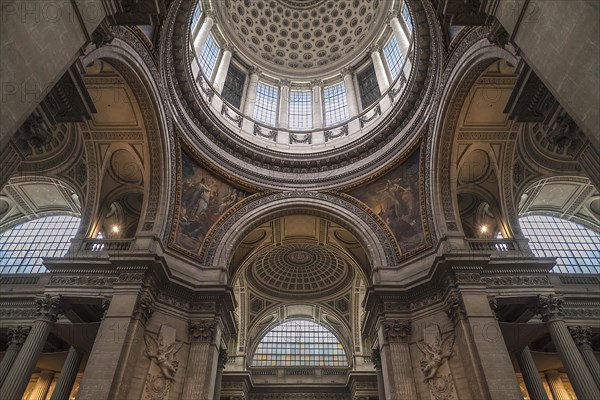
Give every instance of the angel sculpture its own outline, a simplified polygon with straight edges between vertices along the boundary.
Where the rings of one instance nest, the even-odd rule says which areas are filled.
[[[428,381],[434,377],[444,361],[452,356],[452,348],[455,340],[454,335],[447,336],[442,342],[439,333],[432,343],[421,342],[417,342],[417,345],[420,351],[424,354],[425,358],[420,363],[421,369],[425,377],[425,381]]]
[[[149,358],[154,361],[161,370],[162,373],[167,380],[173,380],[176,372],[178,368],[179,362],[173,358],[180,349],[183,343],[179,342],[174,342],[170,344],[165,344],[161,335],[159,336],[158,341],[151,336],[147,334],[143,337],[146,344],[146,353]]]

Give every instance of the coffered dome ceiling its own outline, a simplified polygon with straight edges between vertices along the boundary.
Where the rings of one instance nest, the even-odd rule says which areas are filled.
[[[387,10],[386,3],[379,0],[227,0],[213,2],[221,31],[240,53],[247,60],[265,70],[289,77],[310,77],[317,76],[340,69],[362,55],[365,48],[374,41],[382,29]]]
[[[347,262],[332,251],[323,246],[306,243],[293,243],[276,247],[260,256],[250,265],[247,275],[249,281],[252,286],[264,293],[274,295],[284,295],[297,298],[320,297],[337,292],[350,284],[353,277],[353,269]]]

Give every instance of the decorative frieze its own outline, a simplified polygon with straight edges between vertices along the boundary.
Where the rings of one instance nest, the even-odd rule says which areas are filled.
[[[548,276],[494,276],[492,277],[482,277],[481,280],[489,287],[500,287],[505,286],[509,287],[520,286],[545,286],[551,284]]]
[[[190,321],[188,325],[188,333],[191,341],[202,342],[212,342],[215,338],[217,326],[217,321],[214,319],[208,319],[204,320],[200,320]]]
[[[113,284],[118,281],[118,277],[102,276],[59,276],[52,276],[50,280],[49,285],[60,286],[85,286],[108,287],[112,287]]]
[[[563,315],[566,317],[571,318],[594,319],[600,319],[600,308],[563,308]]]

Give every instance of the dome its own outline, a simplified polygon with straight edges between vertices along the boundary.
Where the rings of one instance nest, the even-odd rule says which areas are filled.
[[[252,64],[277,75],[292,78],[300,76],[304,78],[321,77],[352,63],[363,54],[366,47],[373,42],[381,31],[386,12],[386,7],[381,7],[379,0],[356,0],[350,1],[328,0],[227,0],[214,2],[216,19],[222,21],[221,30],[226,40],[231,42],[239,53]]]
[[[253,287],[266,294],[286,295],[296,298],[309,298],[316,295],[325,296],[329,293],[334,293],[350,284],[353,277],[353,271],[346,261],[330,250],[322,246],[306,243],[295,243],[278,246],[256,258],[248,269],[248,280]]]

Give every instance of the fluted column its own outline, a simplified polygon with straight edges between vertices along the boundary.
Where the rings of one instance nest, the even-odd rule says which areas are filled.
[[[354,85],[353,74],[354,71],[350,68],[344,68],[342,72],[343,76],[345,89],[346,93],[348,106],[349,116],[351,118],[358,115],[358,101]]]
[[[214,398],[215,400],[219,400],[220,398],[221,389],[223,373],[226,364],[229,358],[228,353],[224,348],[219,351],[219,357],[217,367],[217,372],[215,381]]]
[[[592,376],[588,368],[576,346],[562,317],[562,307],[563,299],[551,295],[545,296],[539,295],[536,306],[536,313],[540,314],[552,338],[577,397],[583,399],[600,399],[600,389],[596,385]]]
[[[260,70],[256,68],[251,68],[250,73],[248,87],[246,91],[246,96],[244,106],[244,114],[249,117],[253,119],[253,114],[257,91],[257,86],[260,74]]]
[[[369,49],[374,68],[375,73],[379,88],[381,94],[385,92],[389,87],[389,80],[381,57],[380,50],[380,46],[374,45]]]
[[[313,129],[321,129],[324,125],[322,95],[322,81],[318,80],[312,80],[311,83],[312,89],[313,111]]]
[[[213,400],[217,370],[218,356],[218,345],[220,342],[220,329],[217,320],[211,319],[206,320],[190,321],[188,331],[191,343],[189,353],[186,371],[186,375],[181,398],[184,400]]]
[[[44,400],[46,397],[50,388],[54,375],[54,371],[49,371],[45,370],[40,372],[38,379],[32,391],[27,400]]]
[[[538,371],[528,346],[527,345],[524,349],[516,353],[516,358],[531,400],[549,400],[545,390]]]
[[[573,327],[568,327],[570,332],[576,345],[580,352],[582,357],[588,368],[597,386],[600,387],[600,366],[591,347],[590,341],[592,332],[590,327],[582,326],[575,326]]]
[[[209,11],[204,11],[204,20],[200,23],[202,24],[199,30],[197,35],[194,40],[194,48],[197,56],[200,57],[212,28],[214,21],[212,17],[212,13]]]
[[[383,376],[382,367],[381,355],[379,349],[373,349],[371,355],[371,360],[373,363],[376,371],[378,391],[378,398],[384,400],[386,399],[385,385]]]
[[[71,346],[61,371],[60,375],[53,392],[50,400],[68,400],[74,384],[83,356],[81,352]]]
[[[544,373],[554,400],[571,400],[571,397],[565,388],[563,384],[562,380],[558,371],[554,370],[546,371]]]
[[[38,312],[38,317],[34,322],[30,332],[21,349],[0,391],[0,398],[4,400],[20,400],[26,388],[39,357],[46,342],[48,336],[59,315],[62,311],[62,300],[60,296],[56,297],[46,295],[45,297],[39,298],[36,301]]]
[[[401,51],[404,57],[407,55],[410,45],[409,39],[406,34],[405,30],[402,28],[401,23],[396,15],[390,17],[390,26],[397,41]]]
[[[285,78],[280,81],[280,97],[278,117],[278,126],[283,129],[287,129],[289,127],[289,123],[290,87],[291,82]]]
[[[213,87],[214,87],[217,93],[221,94],[223,90],[230,64],[232,56],[232,48],[230,44],[228,44],[222,47],[223,52],[220,61],[213,83]]]
[[[410,321],[394,320],[384,320],[381,325],[380,332],[380,340],[383,344],[381,353],[382,369],[383,376],[385,383],[385,389],[386,399],[407,399],[405,400],[417,399],[417,394],[408,341],[411,331],[411,326]]]
[[[18,326],[18,327],[8,329],[8,346],[0,364],[0,386],[1,388],[18,354],[22,347],[31,328],[29,327]]]

